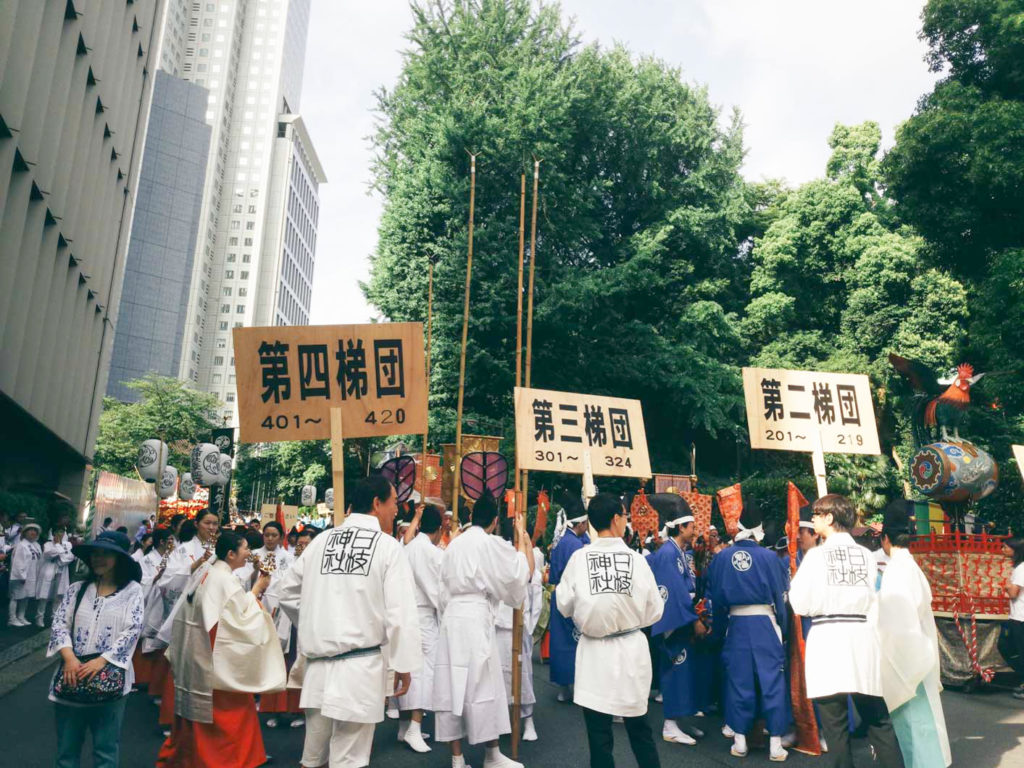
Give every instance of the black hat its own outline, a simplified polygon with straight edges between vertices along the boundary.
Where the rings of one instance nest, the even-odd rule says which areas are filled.
[[[101,531],[97,537],[90,543],[78,545],[72,548],[72,553],[81,560],[87,562],[91,554],[96,551],[109,552],[114,554],[129,564],[131,573],[131,580],[140,581],[142,577],[141,565],[130,556],[130,540],[126,534],[115,531]]]
[[[562,504],[568,526],[574,526],[583,522],[588,518],[587,512],[579,495],[568,492],[566,492],[562,499]]]
[[[883,535],[888,535],[891,541],[898,535],[913,533],[915,528],[914,523],[915,519],[911,507],[912,502],[905,499],[894,499],[886,506],[883,516]]]
[[[763,515],[756,500],[752,499],[744,499],[743,509],[740,516],[739,523],[740,530],[735,539],[738,540],[753,537],[756,541],[760,542],[764,535],[763,522]]]
[[[799,513],[799,528],[805,528],[814,529],[813,520],[813,503],[810,503],[800,508]]]

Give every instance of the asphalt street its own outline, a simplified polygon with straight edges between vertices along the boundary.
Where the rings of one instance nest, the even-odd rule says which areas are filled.
[[[946,691],[944,701],[955,766],[970,768],[1024,768],[1024,705],[1001,690],[968,694]],[[0,766],[39,768],[53,766],[55,737],[53,706],[45,697],[53,666],[49,666],[0,700]],[[584,768],[589,762],[582,716],[575,706],[555,702],[555,689],[547,682],[548,668],[537,664],[535,670],[538,700],[536,720],[540,741],[523,744],[519,758],[529,768]],[[754,751],[744,760],[729,756],[729,742],[719,734],[720,719],[712,716],[693,719],[707,734],[695,748],[659,742],[662,765],[691,767],[736,766],[744,768],[770,765],[766,750]],[[156,709],[145,694],[131,695],[122,732],[121,765],[127,768],[149,768],[153,766],[162,738],[156,722]],[[426,756],[417,755],[396,740],[396,721],[386,720],[376,730],[372,765],[394,768],[447,768],[450,764],[447,751],[442,745]],[[274,766],[297,766],[301,751],[304,730],[287,728],[263,729],[266,747]],[[622,725],[615,729],[617,766],[635,766]],[[828,761],[791,752],[787,766],[826,766]],[[866,740],[857,740],[857,765],[871,765]],[[661,717],[660,704],[651,704],[651,724],[660,735]],[[468,749],[469,764],[482,767],[482,748]],[[81,765],[88,768],[93,762],[87,757]]]

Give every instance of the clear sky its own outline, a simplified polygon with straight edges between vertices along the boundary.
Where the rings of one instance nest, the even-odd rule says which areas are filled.
[[[822,174],[828,154],[827,138],[835,122],[856,123],[870,119],[881,123],[885,143],[891,143],[895,127],[912,113],[917,99],[931,88],[935,78],[922,61],[927,47],[918,39],[921,0],[563,0],[563,14],[574,17],[576,30],[586,42],[623,43],[636,54],[651,54],[681,68],[686,81],[708,86],[711,99],[727,115],[735,105],[743,114],[747,155],[743,173],[750,180],[776,176],[796,185]],[[396,82],[411,16],[406,0],[341,1],[313,0],[301,110],[329,180],[322,188],[311,324],[367,322],[375,313],[365,302],[357,283],[368,275],[368,255],[374,250],[381,198],[367,195],[371,154],[367,139],[375,123],[373,90]]]

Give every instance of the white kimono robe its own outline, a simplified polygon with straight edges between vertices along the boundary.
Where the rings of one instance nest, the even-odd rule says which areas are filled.
[[[936,626],[931,609],[932,596],[928,582],[908,550],[903,548],[893,548],[879,589],[879,614],[878,627],[882,649],[882,687],[884,696],[907,768],[938,768],[951,765],[951,754],[941,701],[940,664]]]
[[[214,555],[207,561],[206,565],[197,569],[193,574],[191,568],[193,563],[204,555],[205,550],[199,538],[195,537],[188,542],[178,545],[170,554],[166,568],[160,578],[155,581],[146,604],[143,631],[142,651],[146,653],[166,647],[170,640],[175,612],[184,592],[191,581],[197,581],[215,560]]]
[[[300,706],[320,710],[321,716],[345,722],[371,724],[383,721],[388,667],[399,673],[418,671],[422,663],[419,624],[414,595],[412,574],[400,543],[382,532],[376,517],[352,512],[342,525],[318,535],[285,574],[277,591],[280,608],[298,625],[299,646],[306,661]]]
[[[140,565],[142,572],[140,583],[143,589],[144,596],[148,598],[152,588],[154,580],[162,558],[156,548],[151,548],[148,554],[143,554],[141,549],[136,551],[132,556]]]
[[[407,694],[398,698],[399,709],[404,711],[418,709],[433,710],[432,700],[434,680],[434,665],[439,629],[441,598],[441,566],[443,551],[432,543],[428,535],[419,532],[404,549],[414,580],[414,592],[419,622],[423,660],[422,669],[413,673],[410,688]]]
[[[19,538],[13,550],[11,557],[10,584],[10,598],[16,600],[28,599],[35,597],[37,590],[39,573],[42,559],[42,551],[38,542],[31,542],[23,538]]]
[[[522,606],[523,612],[523,629],[520,659],[521,683],[521,715],[525,717],[531,716],[536,699],[533,681],[532,657],[533,653],[533,632],[539,620],[542,604],[542,575],[539,568],[535,550],[535,569],[528,586],[526,597]],[[496,633],[507,699],[512,705],[512,659],[514,607],[502,602],[498,608],[496,620]]]
[[[520,605],[525,598],[530,575],[527,558],[500,537],[488,535],[480,526],[473,526],[449,543],[442,560],[442,617],[435,667],[433,698],[437,741],[451,741],[465,737],[472,744],[490,741],[511,730],[511,726],[495,628],[495,620],[499,602]]]
[[[74,562],[75,557],[72,553],[72,544],[66,535],[61,543],[49,541],[43,545],[42,554],[42,559],[39,569],[35,595],[38,600],[48,601],[57,599],[64,595],[68,588],[70,564]]]
[[[215,562],[186,594],[174,619],[171,640],[167,652],[173,675],[175,688],[175,714],[194,722],[213,723],[213,691],[260,693],[283,690],[286,682],[284,659],[272,620],[251,592],[243,590],[225,562]],[[214,645],[211,650],[210,631],[215,625],[217,629]]]
[[[789,598],[792,609],[798,615],[813,619],[806,643],[805,672],[808,698],[813,699],[844,693],[858,693],[882,697],[880,645],[877,630],[876,560],[868,549],[856,544],[849,533],[834,533],[818,546],[808,551],[790,585]]]
[[[278,589],[284,575],[295,561],[293,553],[279,546],[274,551],[275,569],[271,574],[271,580],[263,599],[264,604],[274,620],[277,634],[282,646],[282,650],[287,654],[290,649],[290,639],[292,623],[286,614],[280,610],[278,600]],[[255,554],[265,561],[269,553],[265,546],[254,550]],[[251,576],[253,567],[249,562],[246,566]],[[237,569],[236,575],[240,574],[243,569]]]
[[[599,538],[571,555],[556,590],[557,609],[566,617],[572,619],[581,634],[576,656],[574,702],[578,705],[598,712],[625,717],[643,716],[647,711],[652,672],[647,640],[641,629],[652,625],[661,618],[664,606],[655,578],[643,555],[632,550],[619,538]]]

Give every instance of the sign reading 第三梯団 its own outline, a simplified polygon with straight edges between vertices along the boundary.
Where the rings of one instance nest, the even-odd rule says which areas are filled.
[[[584,452],[589,452],[592,475],[650,478],[651,474],[641,401],[537,389],[515,388],[516,448],[520,469],[584,474]]]
[[[330,439],[330,408],[341,408],[344,438],[424,433],[427,422],[427,398],[422,323],[383,323],[362,325],[318,326],[287,326],[236,328],[233,333],[241,442]]]
[[[869,383],[866,375],[756,368],[742,368],[747,418],[751,447],[757,449],[814,452],[818,447],[818,438],[823,453],[880,454],[879,441]]]

